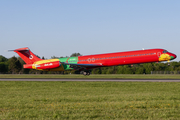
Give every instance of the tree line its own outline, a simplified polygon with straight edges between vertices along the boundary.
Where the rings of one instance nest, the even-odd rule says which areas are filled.
[[[151,71],[180,71],[180,61],[178,62],[174,62],[166,63],[160,62],[162,63],[148,63],[140,64],[126,65],[120,66],[104,67],[93,69],[91,71],[92,74],[151,74]],[[77,71],[59,71],[55,72],[49,71],[42,71],[30,69],[24,69],[23,66],[25,63],[20,57],[16,57],[14,56],[10,58],[9,59],[1,55],[0,56],[0,74],[70,74],[70,73],[74,74],[78,74],[81,72]],[[82,54],[77,53],[73,53],[70,57],[75,56],[79,56]],[[52,58],[59,58],[54,56],[53,56]],[[44,59],[44,57],[41,58]]]

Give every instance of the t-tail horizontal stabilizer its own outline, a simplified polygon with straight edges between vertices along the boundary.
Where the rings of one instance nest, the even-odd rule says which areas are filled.
[[[9,51],[13,51],[17,53],[24,61],[26,64],[31,64],[37,61],[41,60],[41,59],[37,57],[37,56],[32,53],[28,47],[24,47],[26,48],[21,48],[13,50],[7,50]]]

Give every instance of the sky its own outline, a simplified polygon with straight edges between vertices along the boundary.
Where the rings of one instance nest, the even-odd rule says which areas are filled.
[[[5,50],[12,50],[24,47],[29,47],[32,52],[41,57],[50,58],[53,56],[61,57],[62,56],[69,56],[73,53],[79,53],[83,55],[88,55],[95,54],[116,52],[138,50],[144,49],[161,48],[165,49],[177,55],[176,61],[180,61],[180,1],[178,0],[101,0],[0,0],[0,54],[8,58],[19,55],[13,52],[8,52]]]

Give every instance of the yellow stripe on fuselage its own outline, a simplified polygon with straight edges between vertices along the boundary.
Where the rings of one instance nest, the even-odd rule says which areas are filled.
[[[38,61],[33,64],[36,64],[37,65],[46,63],[51,62],[55,62],[60,60],[58,59],[47,59],[49,60],[44,60]]]

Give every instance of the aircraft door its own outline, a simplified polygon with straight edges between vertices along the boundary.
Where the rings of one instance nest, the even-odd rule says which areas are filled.
[[[159,58],[161,56],[161,52],[158,52],[157,55]]]

